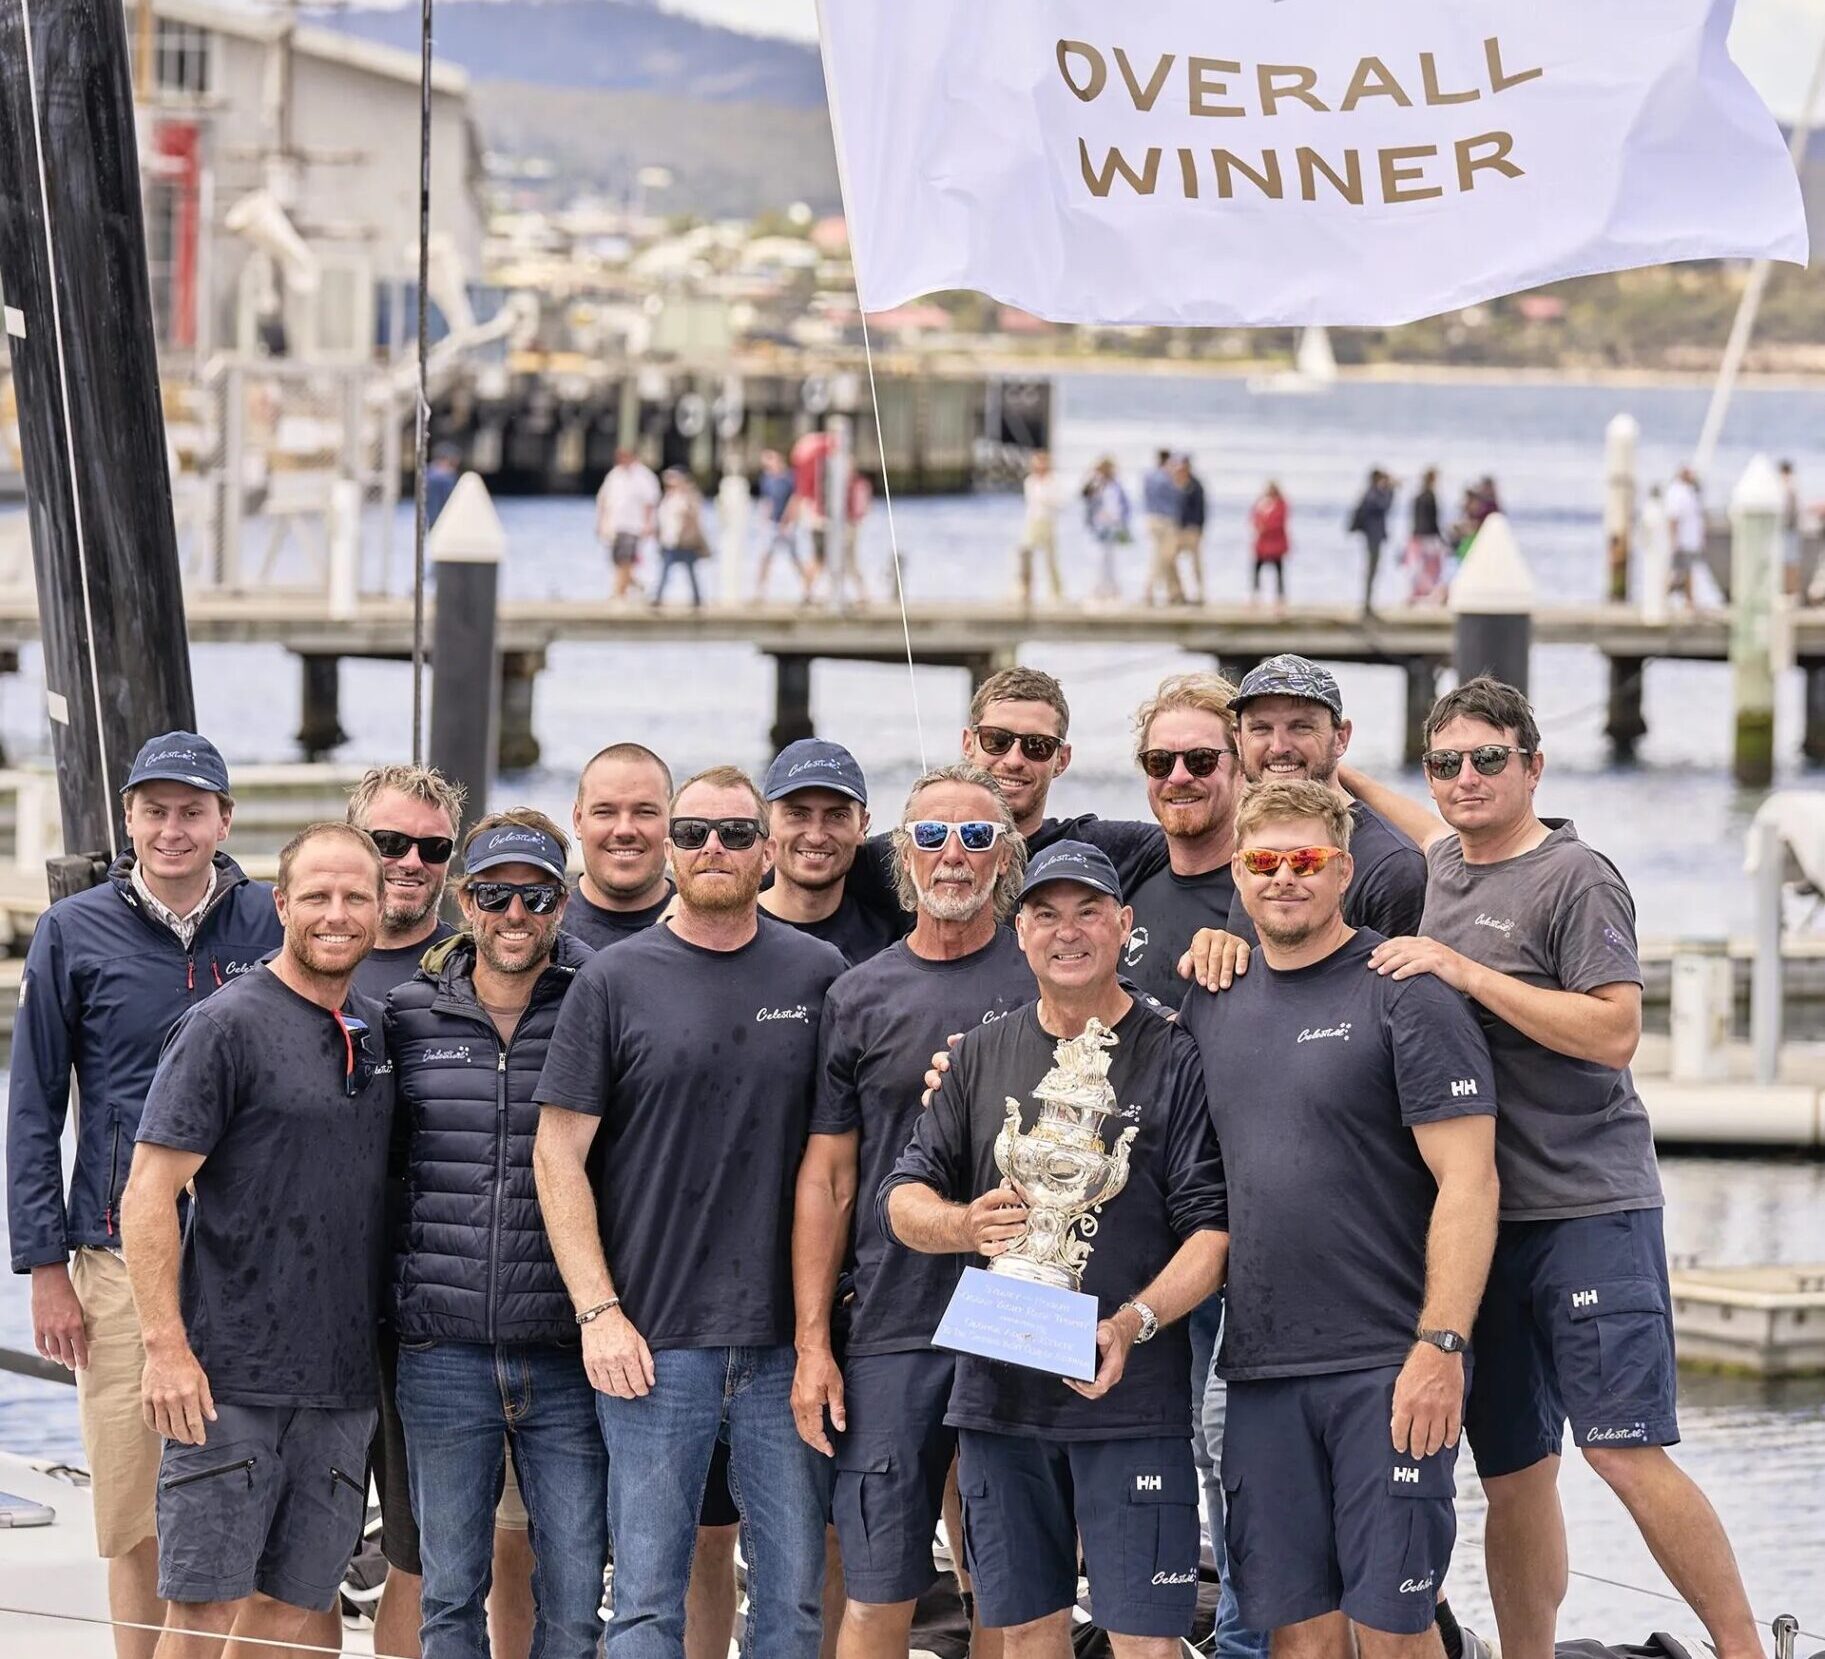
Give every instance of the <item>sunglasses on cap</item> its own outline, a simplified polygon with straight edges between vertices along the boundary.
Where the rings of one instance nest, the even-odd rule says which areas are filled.
[[[742,852],[751,849],[764,833],[764,828],[757,820],[741,818],[717,819],[678,817],[670,821],[668,835],[676,848],[686,851],[696,851],[706,846],[710,835],[714,830],[723,849],[732,852]]]
[[[1335,859],[1344,855],[1343,850],[1333,846],[1313,846],[1287,850],[1259,848],[1242,848],[1236,855],[1247,872],[1258,877],[1273,877],[1285,864],[1296,878],[1306,878],[1317,874]]]
[[[1061,738],[1046,734],[1016,733],[1003,728],[983,725],[974,728],[974,734],[981,749],[993,758],[1007,755],[1017,742],[1024,758],[1038,764],[1049,763],[1056,755],[1064,743]]]
[[[555,882],[515,883],[500,881],[475,881],[468,887],[468,896],[478,910],[497,915],[508,910],[515,896],[519,897],[527,913],[534,916],[547,916],[557,909],[566,894],[563,886]]]
[[[395,830],[369,830],[369,835],[384,858],[390,860],[402,859],[413,847],[417,848],[422,863],[426,866],[448,864],[456,844],[452,838],[445,836],[412,836]]]
[[[1233,757],[1237,751],[1226,748],[1200,747],[1185,751],[1151,749],[1140,752],[1139,764],[1148,777],[1157,781],[1168,779],[1181,759],[1189,774],[1195,778],[1205,778],[1218,771],[1225,757]]]
[[[1464,760],[1468,758],[1477,774],[1488,777],[1498,775],[1506,769],[1509,755],[1531,756],[1534,751],[1510,745],[1486,744],[1468,750],[1442,749],[1427,751],[1421,758],[1428,776],[1441,780],[1454,779],[1460,775]]]
[[[375,1072],[377,1060],[369,1051],[370,1026],[359,1017],[335,1011],[333,1015],[344,1037],[346,1061],[345,1076],[345,1098],[353,1099],[364,1090]]]
[[[954,831],[965,852],[980,853],[991,850],[1003,832],[1004,826],[1000,822],[982,820],[955,822],[936,820],[921,820],[908,823],[905,827],[916,849],[927,852],[942,851]]]

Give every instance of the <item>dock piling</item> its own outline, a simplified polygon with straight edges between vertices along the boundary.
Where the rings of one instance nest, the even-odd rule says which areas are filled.
[[[775,754],[795,741],[815,735],[811,711],[812,657],[800,654],[779,653],[774,656],[776,675],[776,712],[769,736]]]
[[[436,598],[432,651],[433,673],[429,741],[430,764],[466,790],[463,831],[486,814],[501,725],[502,666],[496,649],[499,564],[505,549],[505,536],[485,483],[472,471],[460,477],[426,545],[434,570]]]
[[[1437,696],[1439,663],[1432,658],[1415,656],[1406,658],[1403,664],[1405,692],[1403,730],[1403,763],[1409,766],[1419,766],[1425,749],[1425,725]]]
[[[1782,508],[1782,486],[1767,456],[1757,455],[1747,467],[1732,497],[1730,661],[1732,665],[1734,725],[1733,770],[1738,785],[1766,789],[1773,781],[1774,724],[1773,612],[1777,569],[1776,548]]]
[[[312,652],[299,655],[302,681],[301,723],[297,738],[304,760],[315,763],[324,760],[348,738],[339,720],[339,656]]]
[[[1625,603],[1628,597],[1631,546],[1636,516],[1639,425],[1633,416],[1620,412],[1606,427],[1605,465],[1606,475],[1606,496],[1604,520],[1608,560],[1608,590],[1611,601]]]
[[[1799,662],[1804,681],[1804,731],[1802,751],[1806,760],[1815,765],[1825,763],[1825,658],[1802,658]]]
[[[1451,588],[1449,604],[1454,618],[1455,668],[1459,683],[1485,673],[1527,692],[1528,686],[1535,592],[1530,571],[1504,514],[1496,513],[1486,519]]]
[[[1644,709],[1645,658],[1612,656],[1608,658],[1609,695],[1605,734],[1610,743],[1613,764],[1632,765],[1636,762],[1638,744],[1647,732]]]

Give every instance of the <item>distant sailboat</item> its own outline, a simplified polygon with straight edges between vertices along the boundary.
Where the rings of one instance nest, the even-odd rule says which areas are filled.
[[[1273,395],[1295,395],[1327,392],[1333,388],[1338,378],[1337,365],[1327,331],[1322,325],[1303,329],[1296,350],[1295,365],[1292,371],[1251,377],[1247,384],[1251,393]]]

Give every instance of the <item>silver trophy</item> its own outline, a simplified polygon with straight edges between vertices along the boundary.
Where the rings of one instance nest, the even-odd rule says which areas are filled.
[[[1006,1120],[995,1142],[995,1161],[1029,1211],[1026,1232],[990,1264],[990,1271],[1078,1293],[1099,1225],[1097,1210],[1122,1191],[1128,1178],[1130,1153],[1139,1126],[1125,1128],[1111,1148],[1104,1145],[1103,1124],[1120,1109],[1108,1076],[1112,1050],[1120,1039],[1094,1018],[1079,1037],[1058,1041],[1053,1066],[1032,1091],[1041,1108],[1032,1128],[1022,1130],[1020,1104],[1009,1096]]]

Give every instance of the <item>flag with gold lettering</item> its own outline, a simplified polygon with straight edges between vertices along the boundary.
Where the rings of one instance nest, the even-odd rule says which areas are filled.
[[[820,0],[824,60],[860,293],[870,311],[943,289],[976,289],[1055,321],[1174,325],[1393,325],[1570,276],[1684,260],[1760,256],[1805,264],[1809,246],[1799,183],[1777,123],[1728,55],[1730,0],[1077,0]]]

